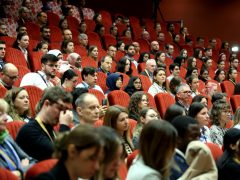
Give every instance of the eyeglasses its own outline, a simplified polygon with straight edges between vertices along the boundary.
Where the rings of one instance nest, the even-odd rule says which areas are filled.
[[[7,74],[5,74],[9,79],[14,80],[18,79],[19,76],[18,75],[16,76],[11,76]]]

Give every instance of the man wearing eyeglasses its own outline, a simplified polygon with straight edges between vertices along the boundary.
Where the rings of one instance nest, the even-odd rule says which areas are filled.
[[[181,84],[177,87],[176,91],[176,95],[175,97],[176,101],[176,105],[183,107],[185,111],[185,114],[188,115],[189,105],[190,107],[191,101],[191,94],[192,92],[189,86],[190,85],[185,84]]]
[[[8,63],[6,64],[5,64],[1,73],[0,74],[1,74],[0,79],[0,85],[4,87],[9,90],[13,88],[13,85],[18,78],[18,71],[17,67],[14,64]]]
[[[51,158],[53,153],[54,145],[54,141],[56,137],[56,133],[55,132],[54,127],[59,124],[59,132],[69,131],[70,129],[69,125],[72,123],[73,116],[71,111],[69,110],[71,105],[72,99],[72,95],[61,88],[56,86],[57,87],[52,87],[45,90],[43,95],[39,102],[37,109],[38,114],[35,118],[31,120],[22,127],[17,136],[16,141],[19,146],[29,155],[34,158],[40,161]]]
[[[47,88],[48,87],[53,87],[54,85],[50,80],[54,78],[56,75],[58,67],[58,59],[55,55],[49,54],[44,54],[41,60],[41,70],[33,73],[28,73],[23,77],[21,82],[20,87],[30,85],[35,86],[43,90]]]

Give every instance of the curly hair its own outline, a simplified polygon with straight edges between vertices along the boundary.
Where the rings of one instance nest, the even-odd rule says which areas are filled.
[[[139,108],[139,104],[142,100],[143,95],[145,95],[147,98],[148,100],[148,96],[144,93],[146,92],[140,91],[138,92],[136,92],[131,96],[130,101],[128,106],[129,114],[129,118],[134,119],[138,121],[140,117],[140,113],[141,109]]]
[[[224,110],[230,110],[230,106],[227,102],[226,100],[221,99],[216,101],[213,104],[210,115],[210,119],[211,119],[213,124],[218,126],[219,125],[220,125],[219,119],[220,121],[221,112]]]

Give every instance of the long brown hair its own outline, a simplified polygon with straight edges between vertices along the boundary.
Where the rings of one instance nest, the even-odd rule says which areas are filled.
[[[167,179],[169,175],[170,163],[169,163],[174,153],[175,148],[177,143],[177,132],[176,130],[169,122],[165,121],[153,120],[146,124],[143,129],[140,138],[140,153],[142,157],[145,164],[150,167],[160,172],[163,177],[163,179]]]

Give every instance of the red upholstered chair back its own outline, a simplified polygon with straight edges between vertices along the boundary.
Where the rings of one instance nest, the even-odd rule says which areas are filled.
[[[207,142],[206,144],[209,148],[211,151],[212,155],[215,161],[216,160],[223,154],[223,153],[222,149],[217,145],[213,143]]]
[[[57,162],[59,160],[55,159],[47,159],[49,160],[44,160],[39,162],[35,164],[29,169],[27,171],[25,176],[25,180],[33,180],[37,177],[36,176],[42,173],[47,172],[52,169]]]
[[[10,122],[8,122],[6,123],[6,127],[9,133],[14,140],[15,140],[19,130],[25,123],[25,122],[17,120],[14,121]]]
[[[175,103],[175,99],[168,93],[157,93],[159,94],[155,95],[155,97],[154,97],[156,105],[161,117],[164,117],[164,115],[166,111],[169,106]]]
[[[110,105],[120,105],[124,107],[128,107],[129,102],[130,100],[130,96],[125,92],[121,90],[115,90],[111,92],[108,95],[109,106]]]
[[[0,179],[3,180],[18,180],[18,177],[13,174],[10,170],[4,168],[0,168]]]

